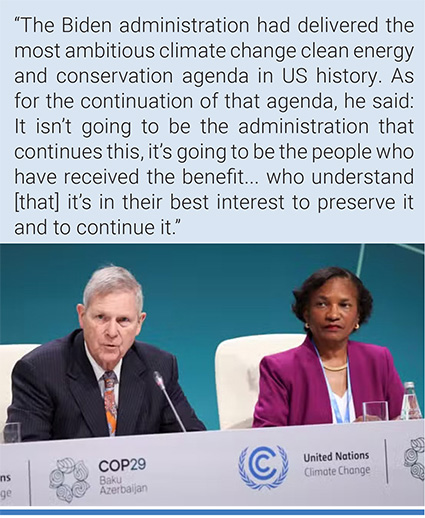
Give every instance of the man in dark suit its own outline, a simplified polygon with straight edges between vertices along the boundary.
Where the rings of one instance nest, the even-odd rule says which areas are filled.
[[[131,435],[181,431],[181,427],[154,378],[154,372],[158,371],[161,375],[168,393],[187,431],[205,430],[203,423],[199,421],[189,404],[178,382],[177,362],[173,355],[147,344],[134,340],[140,331],[146,314],[142,312],[143,300],[141,287],[131,273],[123,268],[112,266],[96,271],[85,288],[83,302],[76,307],[81,328],[64,337],[42,345],[23,357],[16,365],[12,374],[12,403],[8,410],[8,422],[21,422],[22,441],[95,437],[113,435]]]

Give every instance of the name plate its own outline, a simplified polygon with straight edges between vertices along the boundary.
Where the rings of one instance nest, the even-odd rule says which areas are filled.
[[[238,506],[424,506],[424,425],[422,421],[369,423],[203,432],[10,444],[0,446],[0,502],[2,506]]]

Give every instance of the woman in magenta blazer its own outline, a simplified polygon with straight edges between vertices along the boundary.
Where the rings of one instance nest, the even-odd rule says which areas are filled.
[[[403,396],[403,387],[388,349],[375,345],[352,341],[349,336],[369,319],[372,309],[372,297],[359,278],[349,271],[338,267],[329,267],[317,271],[305,281],[300,289],[294,291],[295,302],[292,308],[297,317],[303,322],[307,333],[306,339],[299,347],[263,358],[260,365],[260,391],[254,414],[253,427],[320,424],[329,423],[345,423],[362,419],[362,403],[369,401],[388,401],[389,419],[399,417]]]

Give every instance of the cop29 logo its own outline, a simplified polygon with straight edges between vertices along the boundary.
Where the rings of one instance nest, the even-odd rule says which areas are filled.
[[[49,487],[55,490],[57,498],[70,504],[74,498],[82,498],[90,487],[87,480],[89,474],[88,470],[83,461],[75,462],[72,458],[68,457],[57,461],[55,469],[51,471],[49,479],[50,479]]]
[[[422,481],[425,479],[424,472],[424,458],[425,442],[424,437],[419,437],[416,439],[411,440],[411,447],[404,452],[404,466],[409,468],[412,476]]]
[[[289,463],[287,455],[283,447],[277,446],[275,450],[266,446],[261,446],[256,448],[249,453],[249,447],[245,448],[241,453],[239,457],[238,468],[240,477],[247,486],[254,490],[262,490],[263,488],[274,489],[281,485],[287,476],[289,468]]]

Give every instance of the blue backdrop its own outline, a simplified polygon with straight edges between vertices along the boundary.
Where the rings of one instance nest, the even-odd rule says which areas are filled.
[[[111,263],[128,268],[143,285],[147,318],[139,338],[176,354],[179,361],[181,383],[192,405],[210,430],[218,428],[218,421],[214,372],[214,356],[216,348],[222,340],[243,335],[284,332],[302,332],[302,325],[291,312],[292,290],[300,285],[307,276],[320,267],[334,265],[345,267],[355,272],[359,267],[362,280],[374,296],[375,306],[371,320],[355,336],[360,340],[384,345],[390,348],[402,380],[415,381],[423,410],[424,322],[424,277],[423,246],[416,245],[410,249],[395,245],[366,245],[361,256],[361,245],[1,245],[1,343],[42,343],[64,335],[78,326],[76,304],[82,300],[82,291],[92,272],[97,268]]]

